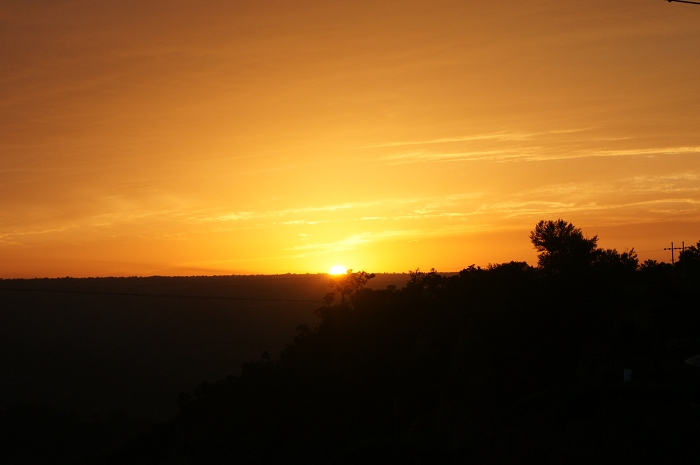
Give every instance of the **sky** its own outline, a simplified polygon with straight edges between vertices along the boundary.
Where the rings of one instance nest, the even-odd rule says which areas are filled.
[[[0,277],[117,276],[307,273],[325,272],[333,265],[374,272],[403,272],[414,269],[448,271],[515,260],[537,263],[528,235],[538,221],[561,218],[598,237],[600,247],[637,251],[640,259],[671,260],[665,246],[700,242],[700,59],[700,6],[656,0],[364,1],[118,1],[0,0]]]

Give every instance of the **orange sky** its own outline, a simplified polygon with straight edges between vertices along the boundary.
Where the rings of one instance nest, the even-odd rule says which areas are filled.
[[[512,260],[536,261],[528,234],[538,220],[563,218],[599,238],[601,247],[636,248],[641,259],[670,259],[662,249],[672,241],[700,241],[700,59],[700,6],[655,0],[519,1],[209,1],[183,2],[22,0],[0,3],[0,277],[324,272],[335,264],[376,272],[436,268],[442,272]]]

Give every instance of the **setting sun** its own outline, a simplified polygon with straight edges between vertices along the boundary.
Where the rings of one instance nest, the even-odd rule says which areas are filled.
[[[346,268],[340,265],[336,265],[332,267],[331,267],[329,271],[329,274],[334,275],[346,274]]]

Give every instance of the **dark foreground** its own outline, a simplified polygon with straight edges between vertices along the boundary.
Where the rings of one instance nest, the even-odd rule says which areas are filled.
[[[466,463],[500,463],[532,461],[538,463],[604,463],[640,461],[647,463],[697,463],[700,453],[695,443],[700,434],[700,368],[683,362],[700,351],[700,256],[685,256],[684,269],[651,262],[639,265],[635,256],[591,249],[578,259],[561,262],[553,253],[536,268],[516,261],[483,269],[470,267],[451,277],[432,273],[411,273],[404,288],[365,289],[366,274],[354,274],[337,281],[331,295],[315,306],[315,323],[298,325],[294,339],[279,352],[258,353],[241,371],[181,392],[176,402],[177,412],[171,419],[150,425],[127,416],[82,417],[74,413],[23,404],[5,408],[1,415],[3,463],[53,463],[59,456],[76,463]]]
[[[328,290],[328,275],[275,275],[269,276],[174,277],[128,278],[0,280],[0,408],[17,404],[51,405],[61,411],[78,413],[91,417],[125,416],[152,421],[166,420],[178,413],[177,395],[206,380],[211,381],[240,373],[241,363],[259,358],[264,351],[276,354],[292,339],[299,324],[315,324],[317,319],[313,314]],[[408,275],[378,275],[377,285],[405,283]]]

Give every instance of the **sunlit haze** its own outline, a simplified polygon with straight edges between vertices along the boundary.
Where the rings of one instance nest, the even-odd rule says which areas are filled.
[[[641,259],[671,260],[663,250],[671,241],[693,243],[700,241],[700,92],[696,81],[700,71],[700,7],[657,0],[523,1],[246,1],[154,2],[132,1],[3,1],[0,11],[0,277],[325,273],[333,263],[377,273],[420,268],[454,272],[468,266],[523,259],[534,265],[536,254],[527,236],[538,220],[561,218],[600,238],[599,245],[623,251],[635,247]]]
[[[339,275],[346,274],[347,270],[346,268],[340,265],[336,265],[332,267],[331,267],[329,271],[329,274],[334,275]]]

